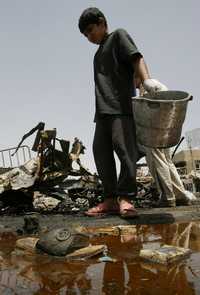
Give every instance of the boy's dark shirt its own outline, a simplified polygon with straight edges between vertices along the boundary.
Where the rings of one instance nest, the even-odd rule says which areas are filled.
[[[133,65],[133,55],[137,54],[139,58],[142,57],[132,39],[124,29],[117,29],[106,37],[106,38],[99,47],[94,57],[94,75],[95,85],[96,107],[95,119],[104,115],[132,115],[132,109],[131,98],[135,93],[135,89],[133,81],[134,70]]]

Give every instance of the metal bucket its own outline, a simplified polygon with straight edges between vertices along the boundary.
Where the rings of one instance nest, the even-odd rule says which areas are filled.
[[[139,143],[143,145],[148,147],[159,148],[166,148],[171,147],[177,145],[180,139],[182,130],[182,126],[185,119],[188,101],[192,99],[192,96],[186,92],[180,91],[163,91],[161,92],[157,92],[154,97],[147,94],[143,96],[135,97],[134,96],[132,100],[133,104],[133,111],[136,124],[137,138]]]

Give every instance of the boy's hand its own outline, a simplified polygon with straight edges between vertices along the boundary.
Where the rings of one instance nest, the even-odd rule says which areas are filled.
[[[156,94],[155,93],[155,92],[162,91],[166,91],[169,89],[166,86],[157,80],[155,79],[146,79],[145,81],[144,79],[143,85],[144,89],[149,93],[152,95]]]

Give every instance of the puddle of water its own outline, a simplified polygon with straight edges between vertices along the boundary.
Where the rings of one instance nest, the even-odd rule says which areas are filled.
[[[20,254],[14,250],[17,237],[11,234],[4,234],[0,236],[0,294],[29,294],[27,295],[57,294],[61,295],[66,294],[109,294],[120,295],[124,294],[151,295],[195,295],[200,294],[200,223],[191,222],[182,224],[158,225],[152,226],[142,225],[136,226],[136,231],[131,233],[118,236],[104,235],[92,237],[91,244],[106,244],[108,248],[108,255],[117,261],[115,262],[100,262],[97,256],[84,261],[77,261],[69,262],[62,258],[51,257],[46,255],[32,254]],[[191,256],[184,262],[179,262],[167,267],[163,265],[148,263],[139,259],[139,250],[146,248],[155,248],[164,243],[166,244],[189,248],[193,251]]]

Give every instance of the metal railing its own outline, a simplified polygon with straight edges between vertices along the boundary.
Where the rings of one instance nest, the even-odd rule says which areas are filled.
[[[7,168],[7,167],[11,168],[13,167],[17,167],[24,164],[26,162],[31,159],[31,151],[28,145],[23,145],[21,146],[20,146],[17,152],[13,155],[11,155],[15,152],[16,148],[16,147],[5,149],[0,150],[0,167]]]

